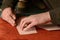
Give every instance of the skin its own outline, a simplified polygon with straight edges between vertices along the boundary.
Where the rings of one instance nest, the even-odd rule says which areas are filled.
[[[28,30],[30,28],[35,26],[36,25],[40,25],[45,24],[51,21],[51,19],[49,13],[50,12],[44,12],[46,13],[34,14],[36,15],[31,15],[27,17],[25,17],[21,19],[19,24],[17,25],[20,29],[24,30]],[[11,8],[5,8],[2,12],[1,16],[2,18],[3,19],[9,23],[13,26],[15,26],[15,21],[16,17],[11,10]],[[26,26],[26,24],[27,24],[27,25]]]
[[[10,7],[9,8],[5,8],[2,12],[1,16],[2,18],[3,19],[9,23],[13,26],[15,25],[15,20],[16,18],[12,11]]]
[[[51,19],[49,13],[50,12],[47,12],[39,14],[31,15],[27,17],[22,18],[21,22],[19,23],[18,27],[23,30],[28,30],[30,28],[35,26],[36,25],[40,25],[45,24],[51,21]],[[24,28],[25,25],[27,26],[25,27]],[[25,24],[29,24],[27,25]]]
[[[27,16],[29,17],[25,17],[21,19],[19,24],[17,26],[21,29],[24,30],[28,30],[30,28],[35,26],[36,25],[40,25],[45,24],[51,21],[51,19],[49,13],[50,12],[46,12],[44,13],[38,14]],[[9,23],[13,26],[15,26],[16,25],[15,21],[16,17],[12,11],[13,10],[9,7],[7,8],[6,8],[3,10],[1,15],[2,19],[3,19]],[[22,0],[20,0],[20,1],[21,1]],[[27,25],[26,26],[26,24],[27,24]],[[24,28],[24,26],[25,26],[25,27]]]

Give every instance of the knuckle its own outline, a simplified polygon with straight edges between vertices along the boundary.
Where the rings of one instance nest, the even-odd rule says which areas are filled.
[[[36,17],[35,19],[34,17],[33,21],[37,21]]]
[[[24,18],[20,21],[23,21],[27,19]]]

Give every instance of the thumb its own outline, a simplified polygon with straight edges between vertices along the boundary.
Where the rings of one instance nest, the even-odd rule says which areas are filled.
[[[25,31],[34,26],[36,25],[33,23],[32,23],[30,24],[25,28],[23,30]]]

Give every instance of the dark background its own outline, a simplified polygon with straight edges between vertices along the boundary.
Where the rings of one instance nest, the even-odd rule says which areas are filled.
[[[0,0],[0,6],[1,8],[2,1],[3,0]]]
[[[0,7],[1,9],[2,1],[2,0],[0,0]],[[0,14],[1,16],[1,12],[0,10]]]
[[[34,1],[31,2],[29,0],[28,5],[29,7],[27,7],[27,13],[24,13],[24,15],[32,15],[32,14],[37,14],[38,13],[44,12],[48,10],[49,10],[47,7],[43,9],[39,8],[37,6],[35,6],[35,4],[36,2],[34,3]],[[42,0],[39,1],[37,1],[37,4],[36,5],[40,3],[40,5],[42,7],[43,4],[42,4]],[[2,2],[3,0],[0,0],[0,9],[2,4]],[[0,11],[0,14],[1,14],[1,11]],[[33,3],[33,4],[32,3]],[[31,5],[32,4],[32,5]],[[45,5],[45,4],[44,4]],[[29,8],[29,9],[28,9]],[[23,14],[22,15],[23,15]]]

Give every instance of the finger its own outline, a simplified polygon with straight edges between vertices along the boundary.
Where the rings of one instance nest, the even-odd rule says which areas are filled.
[[[22,26],[23,22],[27,19],[26,18],[22,18],[17,26],[18,28],[19,26],[20,30],[22,30]]]
[[[52,22],[47,22],[49,23],[45,23],[48,24],[52,24]]]
[[[14,14],[13,14],[11,14],[12,19],[14,19],[15,21],[16,17]]]
[[[13,27],[15,25],[15,21],[10,17],[7,19],[7,23],[8,21]]]
[[[28,26],[26,25],[30,25],[28,24],[32,22],[28,20],[27,20],[23,22],[21,26],[22,30]]]
[[[36,25],[33,23],[32,23],[30,24],[25,28],[23,30],[25,31],[34,26]]]
[[[21,19],[21,23],[22,23],[28,19],[26,16],[25,18],[23,18]]]
[[[7,18],[5,17],[6,18],[2,17],[2,19],[3,19],[9,23],[13,26],[14,26],[14,22],[12,18],[10,17]]]
[[[20,26],[22,30],[22,25],[26,19],[25,17],[24,19],[22,19],[19,25],[20,25]]]

